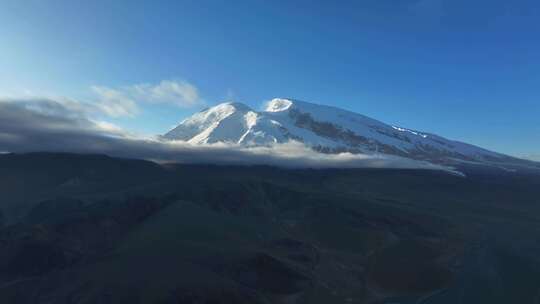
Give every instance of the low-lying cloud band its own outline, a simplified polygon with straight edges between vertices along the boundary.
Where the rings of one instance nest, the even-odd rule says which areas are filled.
[[[298,168],[306,167],[317,168],[407,168],[446,169],[432,164],[402,158],[344,153],[338,154],[325,154],[317,152],[297,142],[260,147],[248,147],[232,144],[193,145],[180,141],[171,141],[160,138],[144,138],[131,135],[106,122],[93,120],[86,116],[86,110],[78,108],[75,104],[49,99],[12,99],[8,100],[0,100],[0,151],[18,153],[43,151],[52,152],[97,153],[120,157],[136,158],[167,162],[225,164],[242,165],[254,165],[258,164]]]

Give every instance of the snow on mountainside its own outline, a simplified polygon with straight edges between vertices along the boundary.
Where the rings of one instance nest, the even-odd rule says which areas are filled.
[[[317,150],[327,153],[347,152],[371,154],[387,154],[439,163],[461,161],[487,163],[508,163],[521,162],[521,160],[464,143],[451,140],[432,134],[389,125],[362,115],[330,106],[319,105],[290,99],[274,99],[267,104],[265,111],[256,111],[241,103],[224,103],[202,111],[184,120],[175,128],[163,136],[172,140],[181,140],[196,144],[225,142],[246,145],[263,145],[286,142],[292,140],[299,141]]]

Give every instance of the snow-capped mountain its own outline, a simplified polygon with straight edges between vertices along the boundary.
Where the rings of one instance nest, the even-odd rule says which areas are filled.
[[[317,150],[327,153],[347,152],[372,154],[376,153],[394,155],[419,160],[424,160],[436,163],[446,163],[460,161],[488,163],[506,163],[521,162],[522,160],[490,151],[468,144],[451,140],[432,134],[386,124],[362,115],[330,106],[319,105],[291,99],[278,99],[271,100],[263,111],[256,111],[241,103],[223,103],[195,114],[184,120],[175,128],[163,136],[168,139],[181,140],[196,144],[225,142],[246,145],[266,145],[274,143],[283,143],[291,140],[300,141]]]

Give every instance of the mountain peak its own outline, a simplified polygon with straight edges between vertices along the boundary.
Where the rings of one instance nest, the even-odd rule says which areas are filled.
[[[467,144],[427,133],[389,125],[366,116],[335,107],[305,102],[287,98],[274,98],[268,102],[264,110],[259,112],[253,110],[247,105],[237,102],[226,102],[204,110],[186,119],[163,137],[170,139],[185,141],[196,144],[221,142],[248,145],[267,145],[292,141],[299,141],[314,149],[328,153],[344,152],[370,154],[386,154],[437,163],[445,163],[459,161],[487,163],[486,162],[504,163],[517,161],[516,159]]]
[[[279,112],[287,110],[293,105],[293,101],[289,99],[277,98],[273,99],[267,103],[265,110],[267,112]]]

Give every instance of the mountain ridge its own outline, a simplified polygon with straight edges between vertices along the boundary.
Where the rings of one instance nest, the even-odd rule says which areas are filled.
[[[462,162],[509,164],[507,163],[524,164],[529,162],[462,142],[448,139],[438,135],[387,124],[367,116],[331,106],[315,104],[288,98],[275,98],[268,102],[264,110],[257,111],[242,103],[234,102],[226,102],[203,110],[181,121],[179,125],[165,134],[164,138],[172,140],[182,140],[194,144],[226,143],[253,146],[288,142],[292,140],[301,142],[318,151],[326,153],[335,153],[346,152],[362,154],[385,154],[442,164]]]

